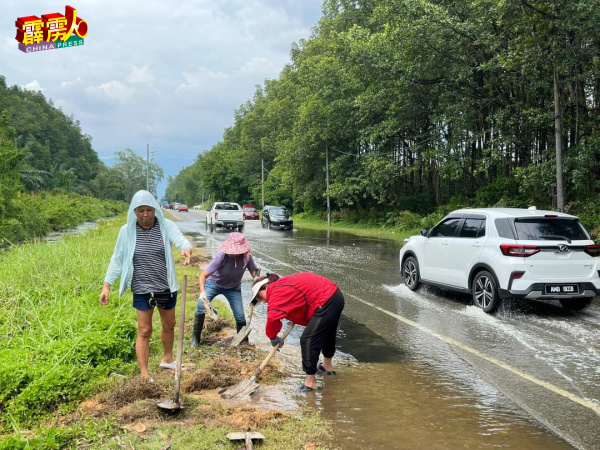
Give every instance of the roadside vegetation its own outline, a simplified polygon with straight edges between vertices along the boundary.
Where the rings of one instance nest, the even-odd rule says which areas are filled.
[[[293,216],[295,226],[304,228],[347,232],[361,236],[369,236],[401,242],[407,237],[418,234],[421,229],[432,227],[448,213],[459,208],[479,207],[481,205],[464,203],[454,199],[451,203],[437,208],[433,213],[422,215],[408,211],[390,211],[386,213],[379,211],[365,211],[347,210],[331,212],[331,226],[327,226],[327,212],[300,213]],[[589,232],[591,236],[596,242],[600,242],[600,203],[573,202],[566,205],[565,212],[578,216],[580,220]]]
[[[188,368],[183,375],[182,398],[185,409],[178,415],[171,417],[161,414],[155,405],[157,401],[173,398],[173,371],[159,372],[160,346],[158,313],[151,343],[151,366],[155,375],[155,384],[144,383],[139,377],[134,348],[136,325],[130,292],[118,299],[116,288],[111,292],[110,305],[105,308],[99,304],[98,297],[103,277],[114,247],[118,230],[123,221],[122,215],[119,221],[101,221],[99,228],[77,236],[68,235],[54,245],[29,243],[0,252],[0,449],[119,448],[155,449],[160,448],[235,448],[225,437],[226,432],[252,429],[266,435],[265,449],[298,449],[313,441],[321,444],[310,448],[329,448],[321,442],[328,427],[314,411],[301,411],[293,414],[280,411],[260,411],[248,406],[223,403],[216,391],[249,377],[264,355],[252,347],[242,346],[231,351],[227,344],[232,331],[230,312],[217,302],[221,316],[227,317],[210,327],[205,343],[197,350],[185,352],[184,363]],[[200,265],[205,265],[211,256],[196,248],[192,266],[185,267],[177,263],[178,279],[188,276],[187,333],[186,344],[189,339],[198,290],[196,282]],[[265,383],[277,382],[282,376],[276,365],[270,364],[261,379]]]
[[[48,233],[76,226],[85,221],[116,215],[126,209],[133,193],[148,186],[152,192],[163,177],[163,171],[152,159],[148,163],[130,149],[115,152],[114,165],[108,168],[98,157],[91,145],[91,137],[83,133],[77,120],[68,116],[41,93],[7,85],[4,77],[0,74],[0,249],[34,239]]]
[[[11,202],[5,204],[9,217],[0,222],[0,248],[6,247],[28,241],[35,240],[51,232],[75,227],[86,221],[96,220],[101,218],[114,216],[126,210],[128,206],[125,202],[112,200],[101,200],[97,198],[88,196],[81,196],[76,194],[54,193],[43,191],[38,193],[26,194],[18,193]]]
[[[386,228],[407,210],[425,217],[454,202],[467,206],[507,206],[552,209],[560,208],[556,168],[563,164],[565,210],[581,215],[590,231],[600,224],[598,210],[594,205],[600,203],[600,87],[599,44],[596,31],[600,23],[600,10],[594,2],[575,0],[570,2],[477,0],[472,2],[389,0],[325,0],[322,7],[323,15],[309,37],[291,45],[291,61],[275,80],[266,80],[250,99],[234,112],[233,125],[225,130],[221,141],[168,181],[167,198],[195,204],[202,198],[260,204],[263,185],[266,204],[284,204],[296,214],[321,214],[325,209],[328,177],[332,209],[353,222],[353,215]]]

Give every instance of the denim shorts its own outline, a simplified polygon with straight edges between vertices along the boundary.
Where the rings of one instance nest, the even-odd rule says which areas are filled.
[[[137,294],[133,293],[133,307],[138,310],[144,311],[149,310],[154,308],[149,305],[150,293],[141,294]],[[171,292],[171,298],[162,309],[167,310],[173,309],[176,305],[177,297],[177,292]]]

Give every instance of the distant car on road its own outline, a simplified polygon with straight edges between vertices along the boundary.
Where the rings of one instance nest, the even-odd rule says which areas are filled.
[[[243,210],[244,214],[243,215],[245,220],[259,220],[259,214],[255,207],[244,207]]]
[[[180,206],[179,204],[178,211],[181,212],[189,212],[189,209],[187,205],[185,204],[181,204]]]
[[[261,223],[262,227],[272,229],[270,228],[275,228],[280,229],[289,230],[293,229],[293,221],[291,215],[289,211],[286,207],[282,206],[265,206],[262,213],[262,218]]]
[[[504,208],[461,209],[450,213],[431,229],[422,229],[420,235],[407,238],[399,254],[401,273],[408,288],[414,291],[422,284],[429,284],[445,289],[471,294],[474,304],[488,313],[493,312],[504,298],[520,298],[546,300],[558,300],[566,310],[582,310],[591,304],[595,296],[600,295],[600,246],[595,244],[577,217],[559,212],[530,209]]]
[[[202,205],[198,204],[200,205],[197,205],[193,206],[193,209],[196,210],[200,210],[202,209]]]
[[[232,230],[236,229],[240,232],[243,232],[244,227],[244,223],[243,211],[239,204],[231,202],[215,202],[207,213],[206,222],[206,229],[212,233],[216,230]]]

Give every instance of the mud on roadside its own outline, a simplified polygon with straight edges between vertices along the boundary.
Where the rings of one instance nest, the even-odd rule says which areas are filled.
[[[279,430],[286,421],[296,420],[292,413],[270,409],[263,410],[240,402],[230,402],[221,398],[218,392],[244,380],[249,379],[265,356],[264,352],[250,345],[228,346],[235,333],[227,321],[220,319],[220,323],[212,331],[206,330],[200,347],[185,350],[180,398],[182,410],[176,414],[167,414],[158,409],[156,402],[173,398],[174,370],[164,370],[155,375],[153,384],[138,377],[130,378],[117,376],[118,380],[111,389],[104,391],[81,403],[76,412],[65,421],[74,423],[88,417],[96,419],[114,418],[122,429],[137,436],[148,436],[166,426],[173,426],[183,430],[201,426],[209,428],[223,428],[240,431],[262,431],[266,429]],[[260,374],[260,385],[274,384],[290,375],[275,362],[270,362]]]

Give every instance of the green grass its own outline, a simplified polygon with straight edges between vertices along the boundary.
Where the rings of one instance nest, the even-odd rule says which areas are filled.
[[[294,225],[301,228],[321,230],[327,230],[328,228],[333,231],[338,231],[350,233],[358,236],[375,237],[399,242],[403,242],[405,238],[419,233],[419,228],[405,230],[398,227],[385,227],[360,224],[356,224],[339,221],[332,221],[331,227],[327,227],[327,222],[318,218],[312,217],[302,214],[298,214],[293,217]]]
[[[0,407],[3,413],[0,419],[0,428],[28,426],[42,420],[62,406],[76,402],[91,392],[112,370],[131,371],[129,363],[134,360],[133,344],[136,333],[135,321],[130,309],[131,296],[119,298],[113,293],[111,306],[103,307],[98,303],[98,295],[116,236],[114,226],[103,224],[98,229],[79,237],[65,236],[64,241],[51,245],[24,244],[0,254]]]
[[[139,373],[134,350],[136,323],[130,290],[119,299],[116,284],[111,292],[109,307],[100,305],[98,297],[119,229],[124,220],[122,215],[118,220],[101,223],[98,229],[76,236],[68,235],[56,244],[24,244],[0,253],[0,450],[28,448],[44,449],[75,448],[83,444],[93,448],[122,448],[121,444],[130,442],[137,448],[158,449],[170,439],[172,448],[236,448],[224,438],[226,432],[239,430],[221,425],[210,426],[210,420],[191,420],[184,426],[165,421],[156,424],[143,436],[123,430],[114,415],[93,418],[76,411],[80,402],[99,392],[111,389],[116,380],[108,375],[116,373],[132,377]],[[328,426],[315,411],[286,415],[260,429],[267,438],[263,449],[301,449],[308,439],[312,442],[323,441]],[[177,266],[179,281],[186,273],[188,280],[188,302],[186,306],[187,340],[195,312],[199,268]],[[161,356],[159,314],[155,314],[155,322],[150,351],[150,367],[157,367]],[[232,318],[228,308],[217,302],[220,315]],[[193,411],[194,399],[189,399],[190,415]],[[202,354],[212,354],[208,348]],[[219,413],[227,417],[228,410]],[[176,315],[179,321],[179,307]]]

